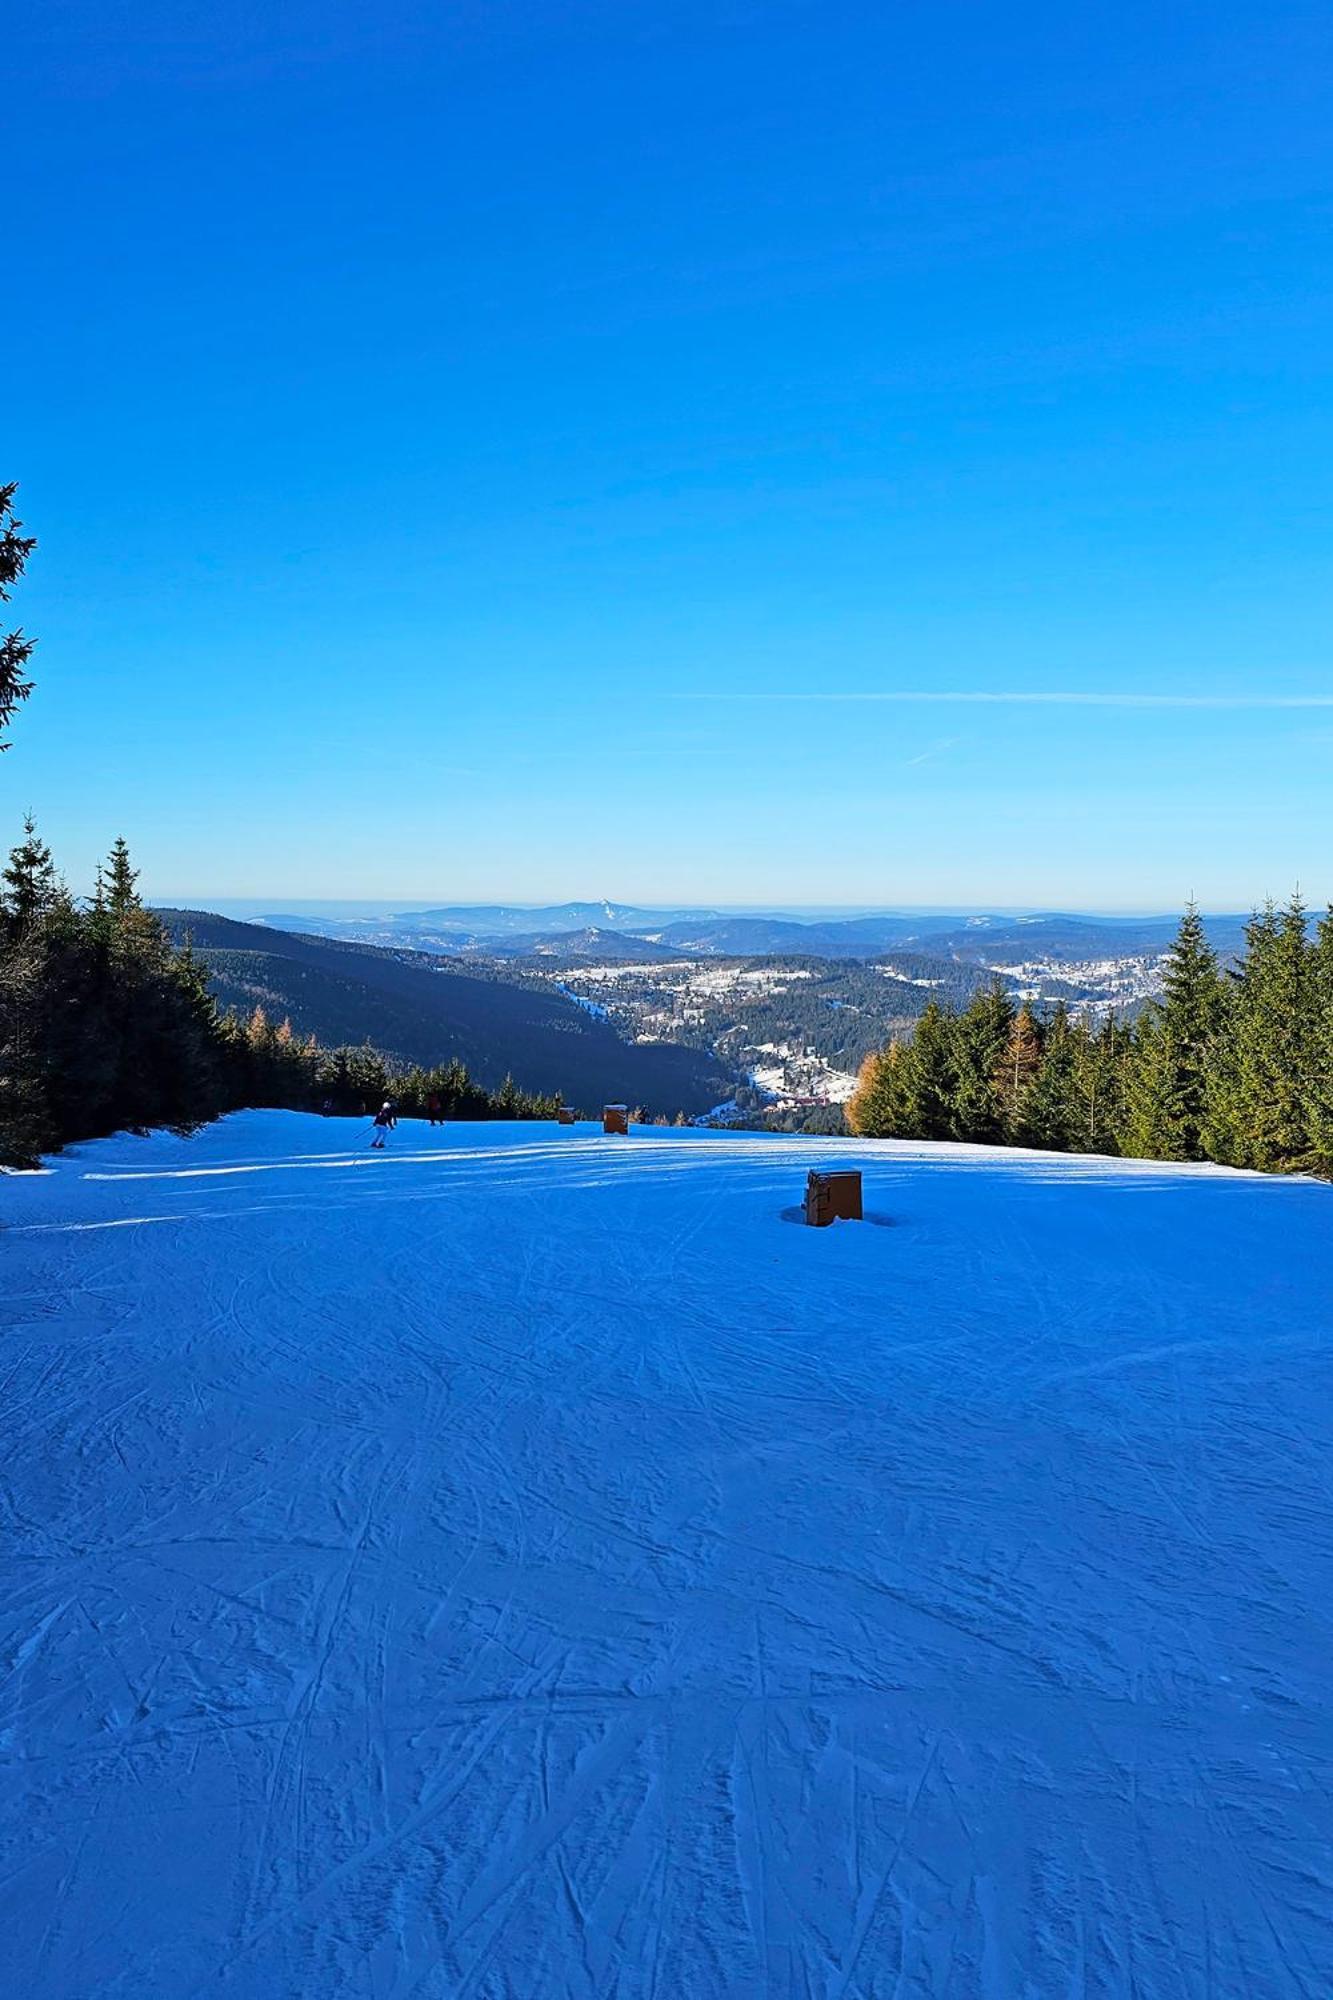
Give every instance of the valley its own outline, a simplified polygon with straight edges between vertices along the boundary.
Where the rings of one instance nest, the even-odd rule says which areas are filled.
[[[892,911],[849,915],[663,910],[610,902],[546,906],[447,906],[408,911],[276,912],[251,923],[200,912],[164,912],[176,935],[189,931],[210,969],[215,997],[246,1015],[256,1006],[325,1042],[370,1042],[407,1061],[433,1063],[457,1054],[492,1088],[508,1073],[529,1088],[554,1088],[584,1106],[621,1097],[659,1116],[736,1112],[819,1113],[847,1102],[863,1058],[892,1038],[906,1038],[930,1001],[957,1008],[998,978],[1014,998],[1049,1008],[1062,1002],[1076,1018],[1131,1017],[1161,990],[1161,967],[1175,921],[1042,913]],[[1240,918],[1208,919],[1215,947],[1224,957],[1241,942]]]

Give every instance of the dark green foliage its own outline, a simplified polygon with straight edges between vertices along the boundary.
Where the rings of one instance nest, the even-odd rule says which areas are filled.
[[[854,1133],[875,1137],[942,1139],[955,1134],[957,1072],[954,1048],[960,1019],[932,999],[926,1006],[911,1042],[892,1041],[862,1064],[855,1093],[847,1105],[846,1121]]]
[[[1054,1010],[1043,1037],[1041,1060],[1023,1100],[1024,1143],[1046,1150],[1067,1151],[1079,1149],[1082,1122],[1078,1078],[1078,1039],[1063,1001]]]
[[[1077,1107],[1076,1134],[1071,1150],[1112,1155],[1122,1152],[1126,1118],[1125,1087],[1133,1046],[1133,1030],[1113,1016],[1108,1016],[1099,1029],[1086,1029],[1076,1023],[1073,1030],[1075,1083]]]
[[[1142,1156],[1187,1161],[1205,1158],[1205,1139],[1215,1048],[1225,1006],[1223,986],[1215,955],[1207,942],[1196,906],[1189,904],[1165,967],[1163,999],[1145,1012],[1129,1084],[1125,1133],[1126,1150]]]
[[[1317,1165],[1321,1050],[1327,1044],[1328,1022],[1320,1007],[1324,984],[1322,949],[1309,941],[1306,912],[1298,896],[1280,913],[1270,903],[1248,925],[1246,954],[1232,984],[1225,1036],[1220,1037],[1211,1069],[1206,1138],[1211,1158],[1264,1171],[1290,1171]]]
[[[1306,1102],[1308,1107],[1311,1171],[1333,1178],[1333,911],[1326,912],[1318,925],[1309,963],[1310,1009],[1313,1023],[1308,1054],[1310,1070]]]
[[[955,1021],[952,1039],[953,1081],[951,1100],[953,1135],[959,1139],[983,1143],[999,1143],[1005,1135],[1006,1110],[1003,1087],[1006,1070],[1006,1058],[1015,1017],[1013,1003],[1006,989],[998,981],[974,996]]]
[[[954,1072],[953,1051],[954,1018],[932,1000],[921,1017],[914,1036],[904,1053],[904,1074],[905,1126],[903,1135],[935,1139],[947,1137],[952,1129]]]
[[[432,1090],[442,1098],[448,1117],[552,1117],[559,1100],[522,1091],[509,1078],[496,1096],[475,1085],[461,1063],[405,1072],[371,1047],[321,1051],[312,1037],[298,1041],[286,1019],[273,1026],[261,1005],[242,1023],[234,1013],[221,1014],[209,990],[208,972],[186,940],[176,947],[159,919],[143,907],[125,843],[116,841],[88,906],[78,909],[57,878],[51,860],[30,819],[0,878],[0,1161],[22,1163],[66,1142],[118,1130],[165,1126],[184,1131],[227,1110],[253,1104],[367,1113],[392,1095],[405,1115],[423,1115]]]
[[[36,543],[34,538],[22,535],[22,525],[13,512],[13,502],[17,487],[11,483],[0,485],[0,603],[7,602]],[[17,708],[31,693],[32,683],[23,674],[33,650],[33,642],[26,639],[21,630],[0,634],[0,731],[8,724]],[[0,750],[8,746],[0,739]]]
[[[158,912],[177,941],[191,935],[216,1000],[246,1019],[258,1003],[275,1022],[289,1016],[299,1037],[314,1033],[323,1046],[360,1043],[368,1036],[403,1069],[456,1055],[489,1090],[497,1090],[511,1068],[520,1088],[539,1093],[559,1088],[567,1100],[595,1107],[609,1101],[643,1102],[653,1111],[700,1113],[731,1095],[736,1073],[724,1062],[691,1047],[638,1043],[553,990],[548,981],[487,978],[485,967],[437,958],[404,948],[382,948],[278,931],[201,912],[166,910]]]
[[[939,1138],[1186,1161],[1205,1159],[1272,1172],[1311,1171],[1333,1178],[1333,911],[1324,917],[1311,941],[1304,905],[1295,897],[1283,912],[1267,907],[1247,927],[1245,952],[1235,970],[1224,977],[1191,904],[1164,967],[1164,993],[1132,1026],[1111,1017],[1099,1024],[1071,1017],[1062,1001],[1043,1020],[1025,1003],[1017,1014],[1001,988],[975,995],[960,1014],[931,1004],[910,1043],[891,1045],[867,1058],[848,1111],[853,1130],[868,1136]]]
[[[48,854],[29,821],[2,877],[0,976],[0,1143],[8,1156],[29,1157],[40,1148],[124,1126],[185,1125],[214,1114],[226,1100],[224,1064],[215,1015],[190,962],[174,954],[159,923],[140,905],[123,843],[118,843],[110,864],[110,890],[80,912],[57,881]]]
[[[0,878],[4,885],[3,894],[7,935],[23,935],[42,914],[53,906],[59,888],[50,851],[37,835],[33,818],[29,814],[24,821],[24,838],[12,851]]]

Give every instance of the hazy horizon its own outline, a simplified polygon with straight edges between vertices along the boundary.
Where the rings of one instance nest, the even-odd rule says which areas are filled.
[[[164,907],[210,909],[219,914],[339,916],[350,920],[360,916],[403,915],[442,909],[462,911],[498,909],[543,911],[608,903],[617,908],[650,914],[702,909],[722,915],[787,917],[797,920],[847,920],[862,916],[952,917],[991,916],[1010,918],[1045,915],[1118,919],[1174,919],[1180,915],[1185,899],[1178,906],[1100,906],[1088,903],[1053,904],[1036,902],[1008,904],[974,901],[953,904],[896,902],[841,904],[807,904],[779,899],[757,902],[719,900],[568,896],[542,900],[519,895],[479,899],[448,896],[341,898],[213,896],[203,900],[197,892],[189,895],[152,894],[151,901]],[[1205,916],[1237,917],[1258,906],[1250,901],[1198,907]]]

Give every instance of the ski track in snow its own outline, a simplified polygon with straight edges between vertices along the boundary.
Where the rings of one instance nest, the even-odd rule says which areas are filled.
[[[71,1149],[45,1175],[0,1179],[0,1568],[0,1989],[37,1996],[366,1996],[368,2000],[922,2000],[1287,2000],[1333,1994],[1333,1568],[1329,1251],[1333,1190],[1219,1172],[999,1152],[668,1132],[618,1140],[541,1126],[401,1127],[380,1159],[359,1124],[247,1112],[189,1139],[124,1137]],[[818,1160],[863,1164],[868,1209],[891,1227],[792,1228],[785,1218]]]

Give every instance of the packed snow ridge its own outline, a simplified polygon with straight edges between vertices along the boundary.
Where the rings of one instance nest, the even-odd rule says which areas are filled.
[[[358,1123],[249,1112],[187,1138],[116,1139],[73,1149],[42,1175],[0,1179],[5,1460],[0,1483],[0,1991],[38,1996],[365,1996],[367,2000],[759,2000],[759,1996],[1307,2000],[1333,1992],[1328,1470],[1333,1437],[1326,1187],[1221,1172],[970,1149],[677,1132],[607,1140],[588,1126],[400,1127],[381,1158]],[[793,1219],[810,1165],[861,1166],[868,1221],[812,1231]]]

